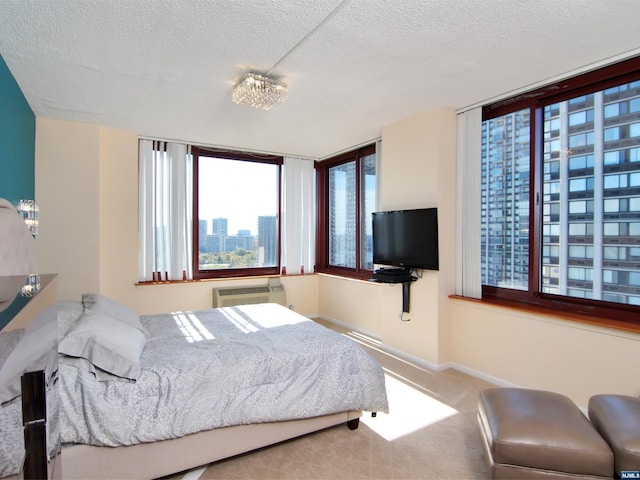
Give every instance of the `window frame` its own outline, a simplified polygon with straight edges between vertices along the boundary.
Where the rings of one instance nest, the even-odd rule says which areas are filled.
[[[282,156],[193,146],[192,149],[193,165],[193,280],[279,275],[281,267],[282,231],[282,168],[284,161]],[[263,267],[245,268],[201,270],[199,264],[199,162],[200,156],[207,157],[213,157],[250,162],[278,165],[277,203],[276,224],[278,238],[277,245],[277,258],[276,265],[272,267]]]
[[[544,137],[543,132],[543,111],[545,106],[634,81],[640,80],[640,57],[635,57],[599,69],[545,86],[483,107],[482,112],[482,122],[524,109],[529,109],[531,122],[530,129],[529,256],[528,290],[518,290],[482,285],[482,299],[495,303],[545,312],[552,311],[557,314],[568,316],[582,316],[601,319],[595,323],[613,326],[621,323],[635,329],[640,327],[640,306],[545,293],[541,291],[543,246],[542,242],[543,190],[543,161],[542,157]]]
[[[362,236],[362,228],[364,219],[362,217],[363,208],[362,204],[363,200],[361,188],[363,181],[362,158],[376,154],[376,144],[374,143],[355,150],[332,157],[316,163],[316,186],[317,198],[316,259],[315,272],[331,274],[346,277],[360,279],[370,279],[373,275],[373,270],[362,268],[362,250],[364,246]],[[356,268],[329,265],[329,168],[338,166],[355,161],[356,174],[356,216],[358,223],[356,230]]]

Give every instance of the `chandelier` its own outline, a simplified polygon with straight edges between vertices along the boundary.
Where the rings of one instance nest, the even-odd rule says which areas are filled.
[[[276,105],[287,101],[287,84],[283,82],[279,82],[262,75],[253,73],[248,73],[243,76],[241,81],[234,87],[232,97],[234,103],[239,104],[243,103],[254,107],[269,110]]]

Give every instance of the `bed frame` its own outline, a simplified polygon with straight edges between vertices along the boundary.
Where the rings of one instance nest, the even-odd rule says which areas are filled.
[[[61,455],[61,473],[63,479],[153,479],[173,474],[274,444],[344,423],[352,430],[358,428],[361,411],[349,411],[323,416],[297,420],[234,426],[196,433],[179,438],[149,443],[118,447],[101,447],[86,445],[75,445],[63,447]]]
[[[76,444],[63,448],[60,454],[49,462],[47,477],[55,479],[152,479],[170,475],[264,447],[344,423],[352,430],[357,429],[362,411],[348,411],[329,415],[297,420],[234,426],[196,433],[175,439],[120,447],[100,447]],[[0,323],[0,329],[24,328],[46,306],[56,301],[58,281],[55,275],[43,276],[42,289],[28,308],[8,321]],[[15,235],[0,243],[9,254],[4,257],[12,259],[19,271],[33,269],[24,267],[35,259],[35,250],[27,252],[32,256],[22,258],[13,251],[23,252],[25,242],[33,242],[33,238],[26,228],[18,228],[25,240]],[[9,202],[0,198],[0,233],[9,234],[8,222],[24,227],[22,220]],[[19,475],[8,476],[6,480],[24,479],[22,471]],[[3,265],[4,269],[12,272],[13,265]],[[46,465],[46,458],[35,459]],[[37,310],[32,306],[37,304],[43,307]]]

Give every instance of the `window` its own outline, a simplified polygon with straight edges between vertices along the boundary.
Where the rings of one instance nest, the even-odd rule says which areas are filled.
[[[194,147],[194,217],[198,219],[194,224],[194,259],[195,278],[206,278],[238,276],[276,274],[280,273],[280,201],[281,157],[234,152],[224,152]]]
[[[372,215],[376,207],[376,156],[375,145],[367,147],[320,162],[317,166],[318,194],[318,229],[316,271],[333,273],[364,278],[370,278],[373,267]]]
[[[259,275],[296,274],[312,273],[315,259],[315,162],[310,159],[215,150],[179,143],[139,139],[139,279],[140,283],[155,282],[188,281],[195,279]]]
[[[637,115],[640,105],[640,57],[562,82],[561,94],[555,85],[483,108],[482,137],[481,267],[482,297],[582,313],[637,323],[640,316],[640,265],[636,262],[640,241],[640,167],[638,152],[640,145],[640,126]]]
[[[528,264],[522,261],[528,257],[529,201],[529,110],[521,110],[483,122],[482,133],[482,210],[488,213],[481,223],[482,243],[482,272],[483,284],[500,287],[524,290],[528,289]],[[549,168],[547,178],[553,178],[553,169]],[[499,141],[491,140],[499,137]]]

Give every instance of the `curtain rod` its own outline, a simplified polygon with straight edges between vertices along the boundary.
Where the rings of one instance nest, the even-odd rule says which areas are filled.
[[[293,154],[288,154],[280,152],[276,152],[261,150],[257,150],[234,147],[196,142],[191,142],[183,140],[166,138],[162,138],[142,135],[138,135],[138,138],[147,140],[156,141],[182,143],[191,145],[218,149],[260,154],[273,155],[292,157],[315,161],[321,161],[361,147],[369,145],[381,139],[381,135],[370,140],[345,148],[341,150],[322,157],[315,157]]]
[[[511,91],[456,110],[456,114],[463,113],[472,109],[495,103],[501,100],[508,99],[544,86],[594,70],[628,59],[640,54],[640,48],[636,48],[591,64],[586,65],[564,73],[545,79]]]
[[[181,143],[194,146],[225,150],[268,155],[275,155],[285,157],[293,157],[315,161],[319,160],[318,157],[314,157],[295,154],[290,154],[286,153],[261,150],[249,149],[239,147],[235,147],[197,142],[192,142],[184,140],[167,138],[154,137],[152,136],[138,135],[138,138],[146,140],[168,142]]]

